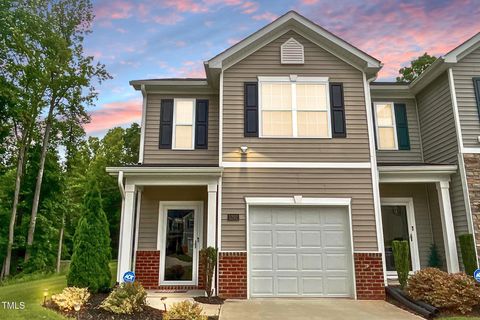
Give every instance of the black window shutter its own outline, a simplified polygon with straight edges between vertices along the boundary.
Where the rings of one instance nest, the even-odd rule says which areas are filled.
[[[475,94],[477,106],[478,113],[480,118],[480,77],[474,77],[473,80]]]
[[[258,137],[258,83],[254,82],[245,82],[244,85],[244,137]]]
[[[345,106],[344,101],[343,83],[330,83],[330,94],[332,130],[332,138],[345,138],[346,136]]]
[[[161,99],[160,122],[160,126],[159,149],[172,149],[172,139],[173,121],[173,117],[174,99]]]
[[[196,100],[196,104],[195,127],[195,149],[208,149],[208,112],[209,100]]]
[[[408,127],[407,115],[406,108],[406,104],[395,103],[394,106],[397,135],[398,147],[399,150],[410,150],[410,145]]]

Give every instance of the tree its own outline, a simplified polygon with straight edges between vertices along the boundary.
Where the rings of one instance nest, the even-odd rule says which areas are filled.
[[[110,78],[103,64],[93,64],[93,58],[84,54],[83,44],[84,36],[90,32],[90,26],[93,19],[91,0],[52,0],[40,2],[42,17],[50,26],[47,47],[45,51],[44,60],[45,71],[48,75],[47,80],[48,91],[45,98],[48,111],[43,132],[42,149],[33,202],[27,239],[27,245],[25,255],[25,262],[28,261],[33,240],[41,190],[46,153],[49,146],[52,125],[57,116],[65,115],[85,123],[88,119],[83,105],[91,105],[98,95],[92,83],[95,78],[99,83]]]
[[[396,82],[411,82],[414,80],[437,59],[435,56],[431,56],[425,53],[416,59],[412,60],[409,67],[402,67],[399,71],[400,76],[396,78]]]
[[[95,292],[103,291],[109,288],[111,283],[111,274],[109,266],[109,262],[111,257],[110,238],[108,223],[102,207],[102,201],[99,189],[95,177],[90,177],[89,183],[83,206],[82,216],[79,222],[75,233],[73,254],[69,272],[67,276],[67,286],[88,287],[90,291]]]

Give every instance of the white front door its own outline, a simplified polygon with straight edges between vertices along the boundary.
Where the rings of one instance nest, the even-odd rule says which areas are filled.
[[[202,243],[203,202],[165,202],[161,201],[160,206],[158,237],[158,247],[160,251],[160,285],[198,285],[198,258]]]
[[[393,240],[406,240],[409,242],[411,262],[410,269],[412,271],[416,271],[420,269],[418,246],[413,200],[412,198],[381,198],[381,204],[383,231],[385,258],[387,274],[388,278],[394,278],[397,276],[393,257],[392,244]]]
[[[353,297],[353,269],[349,214],[347,207],[299,206],[292,207],[274,206],[252,206],[249,210],[249,289],[251,297]]]

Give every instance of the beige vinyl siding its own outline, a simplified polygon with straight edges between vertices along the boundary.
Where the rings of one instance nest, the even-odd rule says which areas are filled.
[[[458,150],[456,132],[447,73],[444,73],[436,79],[425,88],[417,94],[417,102],[419,113],[424,159],[425,163],[456,163]]]
[[[478,136],[480,136],[480,121],[477,106],[472,77],[480,77],[480,47],[466,56],[457,63],[452,68],[458,107],[460,121],[462,130],[463,142],[465,147],[480,147]]]
[[[219,141],[218,130],[218,96],[214,95],[170,95],[148,94],[147,98],[145,134],[144,164],[158,164],[163,165],[167,164],[174,165],[218,165],[218,145]],[[184,98],[209,99],[208,134],[208,149],[186,150],[181,150],[159,149],[160,112],[162,99],[172,99],[175,98]]]
[[[200,186],[184,186],[170,187],[146,186],[142,192],[139,221],[138,244],[138,250],[157,250],[158,225],[159,211],[159,205],[160,201],[204,201],[204,230],[203,234],[205,235],[207,223],[206,214],[207,203],[208,199],[207,194],[207,188]],[[204,235],[204,245],[206,238]]]
[[[418,245],[420,260],[420,265],[422,269],[428,266],[428,259],[430,251],[430,246],[434,241],[430,207],[429,202],[429,196],[427,192],[427,185],[418,183],[399,184],[395,184],[380,184],[380,190],[381,198],[388,197],[404,197],[413,198],[415,216],[415,220],[417,232]],[[390,223],[387,221],[382,221],[383,224]]]
[[[432,229],[433,233],[433,238],[440,256],[442,264],[442,270],[447,271],[447,266],[445,256],[445,249],[443,235],[443,229],[441,219],[440,206],[438,196],[438,192],[435,184],[430,182],[427,186],[427,193],[428,197],[431,216]]]
[[[346,162],[369,161],[369,145],[362,73],[358,70],[294,32],[289,31],[228,69],[224,73],[223,136],[223,161],[271,161]],[[344,86],[347,138],[323,139],[279,138],[244,138],[244,82],[257,82],[257,76],[290,76],[288,75],[328,77],[330,82],[342,82]],[[291,37],[298,41],[304,46],[305,56],[305,63],[301,65],[281,65],[280,60],[280,46]],[[239,147],[246,144],[249,148],[248,157],[242,157]]]
[[[229,168],[224,170],[222,186],[222,250],[246,250],[246,210],[245,197],[292,197],[297,194],[306,197],[329,198],[352,198],[352,222],[354,246],[355,250],[377,251],[376,228],[372,190],[371,169],[300,169],[296,168],[288,169],[256,168]],[[239,214],[241,219],[237,222],[227,221],[227,214]]]
[[[454,226],[457,243],[457,250],[460,264],[460,268],[463,268],[463,265],[461,261],[461,251],[459,241],[457,237],[463,234],[469,233],[468,228],[468,224],[464,198],[462,181],[461,180],[460,172],[459,171],[451,176],[450,187],[450,194]]]
[[[386,102],[403,103],[406,105],[408,128],[410,143],[410,150],[394,150],[396,151],[377,150],[377,162],[382,163],[419,163],[423,162],[422,155],[419,123],[417,115],[416,105],[414,99],[398,99],[372,98],[373,102]]]

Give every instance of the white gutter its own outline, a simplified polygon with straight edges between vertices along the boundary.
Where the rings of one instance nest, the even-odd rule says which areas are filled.
[[[119,171],[118,174],[118,181],[117,179],[118,186],[122,197],[122,201],[125,197],[125,190],[123,182],[123,171]]]
[[[143,163],[144,155],[145,132],[146,114],[147,96],[144,83],[141,86],[142,97],[143,99],[142,104],[141,125],[141,136],[140,140],[139,157],[138,163]]]

